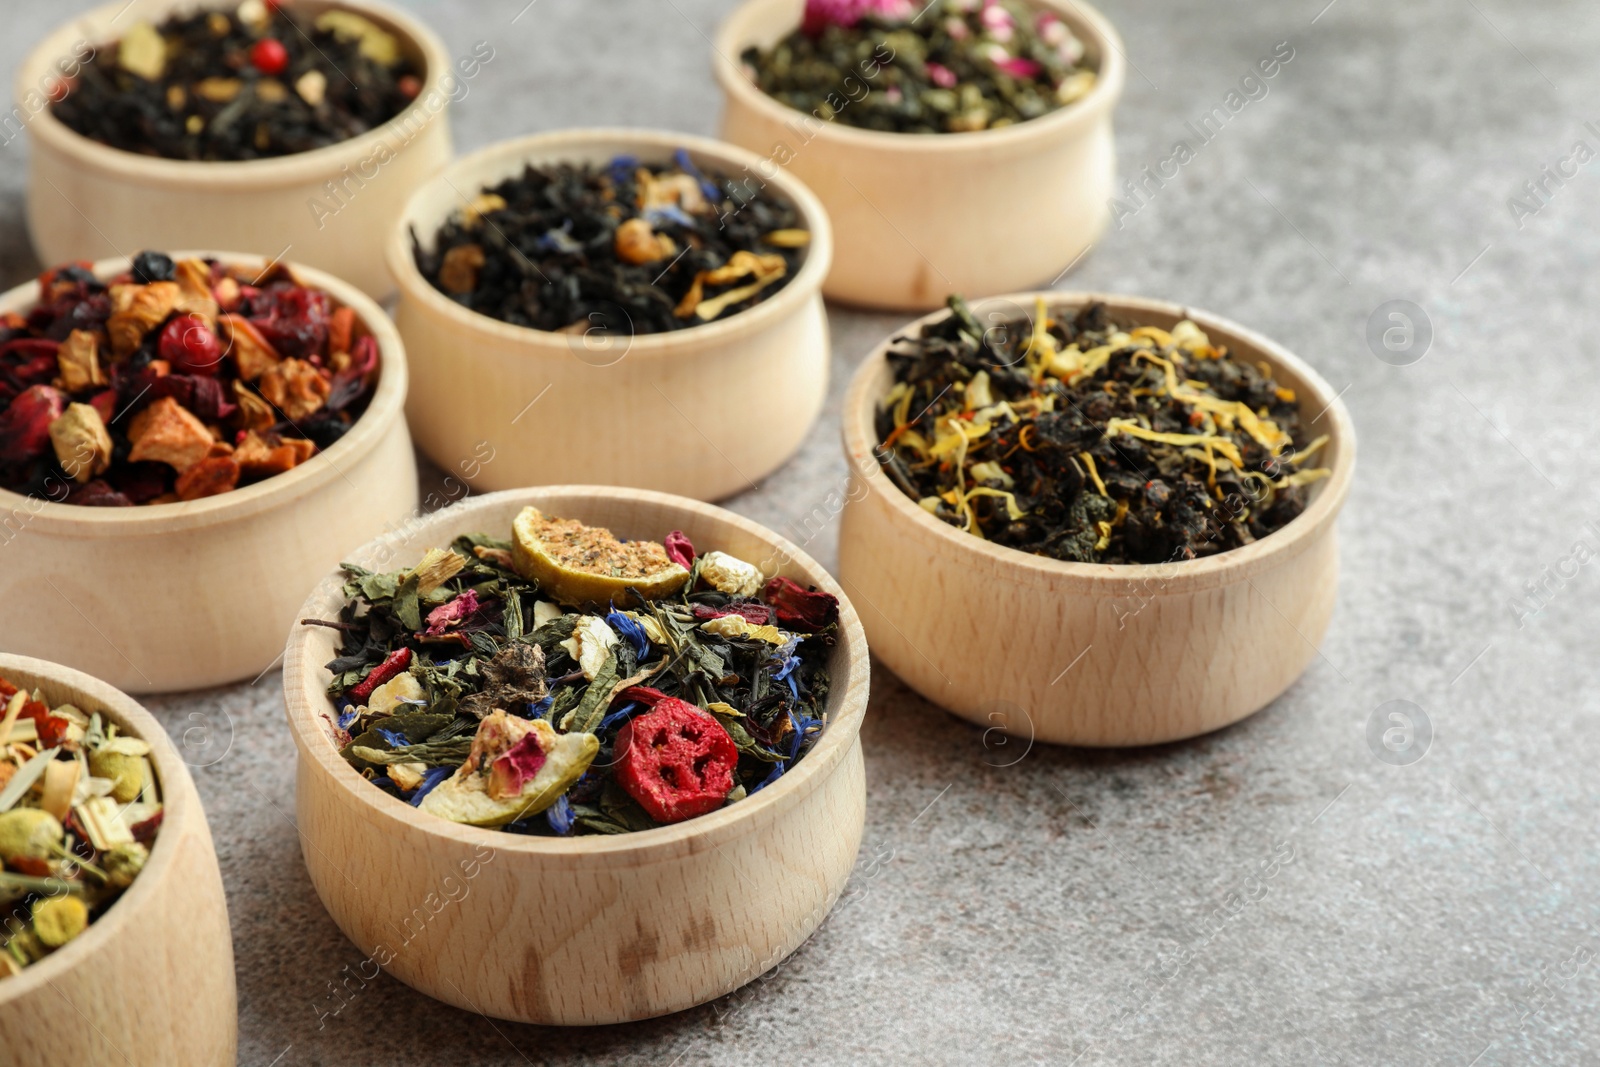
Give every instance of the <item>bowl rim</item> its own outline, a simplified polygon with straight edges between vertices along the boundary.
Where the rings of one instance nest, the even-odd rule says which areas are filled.
[[[323,147],[289,155],[242,161],[175,160],[114,148],[75,132],[56,119],[49,105],[32,114],[23,127],[53,150],[69,156],[81,167],[113,176],[119,182],[153,186],[186,186],[229,193],[283,187],[323,179],[368,157],[396,131],[418,115],[414,136],[445,115],[451,99],[439,89],[445,73],[454,69],[442,42],[427,25],[404,10],[378,0],[319,0],[325,7],[349,10],[370,18],[406,39],[423,57],[426,67],[423,85],[414,101],[391,119],[358,136]],[[116,21],[129,6],[128,0],[112,0],[55,27],[19,63],[13,82],[14,105],[21,108],[24,97],[39,88],[67,41],[92,37],[86,29]],[[162,13],[180,8],[223,9],[231,6],[227,0],[157,0]],[[443,98],[437,111],[425,107],[428,99]],[[395,151],[403,151],[410,138]]]
[[[1128,62],[1119,32],[1101,12],[1083,0],[1033,0],[1059,15],[1100,59],[1095,86],[1084,97],[1037,118],[1000,128],[956,134],[913,134],[870,130],[829,121],[812,131],[816,137],[834,141],[839,148],[915,153],[919,155],[944,154],[987,155],[1001,149],[1025,145],[1029,142],[1078,132],[1107,118],[1122,95]],[[712,70],[725,95],[725,105],[739,104],[780,125],[810,114],[782,103],[761,90],[746,77],[737,58],[748,45],[746,26],[764,16],[772,18],[799,6],[792,0],[746,0],[723,20],[712,43]]]
[[[628,340],[627,357],[660,357],[740,340],[799,313],[807,302],[817,297],[833,261],[833,238],[830,220],[820,201],[803,182],[780,167],[771,176],[760,170],[763,160],[744,149],[711,138],[672,131],[619,127],[589,127],[560,130],[500,141],[458,159],[414,190],[390,232],[384,255],[402,302],[414,301],[461,329],[550,354],[571,355],[571,335],[511,324],[461,306],[431,285],[418,269],[411,252],[410,232],[425,202],[449,186],[458,196],[484,188],[478,174],[497,169],[505,160],[537,155],[544,156],[616,142],[652,153],[682,149],[728,173],[755,171],[798,208],[812,237],[800,269],[785,286],[769,298],[727,318],[674,331],[632,335]]]
[[[730,806],[676,824],[626,834],[557,838],[537,837],[460,824],[426,813],[370,784],[341,757],[324,730],[314,702],[326,701],[323,664],[308,658],[312,627],[296,626],[288,637],[283,670],[285,713],[302,764],[296,775],[304,775],[307,762],[361,805],[376,832],[403,832],[452,849],[482,846],[516,855],[559,859],[588,858],[639,865],[696,854],[736,838],[792,809],[830,778],[857,741],[866,711],[870,688],[870,664],[863,625],[836,579],[794,544],[752,520],[710,504],[656,491],[593,485],[555,485],[506,490],[467,498],[422,520],[453,536],[472,530],[473,517],[491,508],[513,503],[538,504],[549,497],[595,501],[648,504],[731,525],[769,545],[798,577],[839,598],[840,636],[837,661],[845,665],[844,677],[830,679],[829,724],[812,750],[773,785]],[[314,588],[297,618],[317,617],[328,603],[342,600],[343,573],[335,570]],[[353,559],[381,546],[393,548],[399,541],[422,532],[420,526],[382,535],[346,556]]]
[[[162,724],[131,696],[93,676],[50,661],[0,651],[0,677],[22,672],[81,693],[101,712],[148,745],[161,792],[163,819],[145,866],[126,892],[96,921],[69,944],[0,984],[0,1009],[38,990],[104,947],[125,926],[134,921],[134,913],[154,904],[183,841],[195,834],[189,822],[198,816],[201,828],[210,834],[194,783]]]
[[[337,477],[345,477],[341,463],[357,460],[375,449],[396,418],[401,418],[408,388],[408,373],[403,344],[392,321],[366,293],[328,273],[299,264],[246,253],[187,250],[167,253],[172,259],[211,258],[232,265],[264,268],[280,261],[299,281],[329,293],[339,304],[353,308],[380,347],[380,380],[365,412],[337,442],[305,463],[246,487],[198,500],[120,508],[85,507],[29,496],[0,487],[0,515],[28,514],[28,527],[37,524],[43,532],[83,537],[155,535],[235,521],[293,502]],[[37,278],[0,294],[0,312],[32,306],[39,298]],[[130,258],[119,256],[97,261],[92,268],[97,277],[109,278],[130,268]]]
[[[1254,543],[1197,560],[1150,564],[1108,564],[1071,562],[1035,555],[975,537],[936,519],[892,484],[872,456],[878,444],[874,423],[878,401],[877,380],[886,370],[886,354],[897,338],[913,335],[948,314],[948,309],[935,310],[890,333],[860,364],[848,386],[841,413],[843,443],[853,478],[858,478],[898,516],[905,530],[935,547],[938,552],[1007,579],[1039,581],[1056,590],[1102,594],[1121,586],[1145,596],[1176,595],[1247,579],[1305,551],[1336,518],[1349,492],[1356,461],[1356,434],[1342,399],[1319,373],[1281,345],[1233,321],[1195,307],[1141,296],[1083,291],[1047,290],[990,297],[970,302],[975,313],[997,303],[1027,306],[1042,298],[1050,308],[1079,308],[1095,300],[1106,304],[1113,314],[1160,315],[1191,319],[1211,336],[1257,350],[1268,362],[1291,371],[1315,396],[1309,398],[1326,405],[1322,415],[1337,453],[1333,473],[1303,512],[1283,527]]]

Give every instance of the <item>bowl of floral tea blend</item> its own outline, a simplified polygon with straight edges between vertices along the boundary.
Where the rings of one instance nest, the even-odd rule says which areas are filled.
[[[16,78],[17,112],[33,137],[35,160],[29,208],[34,243],[47,263],[71,255],[112,255],[120,248],[151,246],[231,247],[272,255],[291,247],[295,259],[331,270],[380,295],[390,285],[374,255],[389,220],[417,184],[449,161],[450,147],[443,111],[495,52],[485,41],[454,66],[430,31],[397,9],[364,0],[334,3],[287,0],[194,3],[154,0],[99,8],[48,37],[25,61]]]
[[[1117,33],[1099,13],[1075,0],[805,0],[748,0],[722,24],[712,62],[726,100],[720,135],[811,185],[829,210],[842,246],[824,288],[829,298],[877,307],[926,309],[937,306],[950,291],[990,296],[1052,279],[1074,263],[1104,229],[1113,179],[1111,113],[1122,89],[1125,62]]]
[[[0,570],[0,598],[37,620],[14,635],[7,647],[64,661],[134,691],[163,691],[252,677],[273,661],[299,595],[350,540],[375,533],[416,506],[403,410],[406,376],[403,350],[386,316],[363,294],[339,280],[302,266],[225,253],[171,253],[147,250],[129,259],[64,264],[0,297],[0,518],[14,565]]]
[[[845,403],[845,445],[864,492],[850,495],[841,530],[841,580],[859,594],[879,658],[930,699],[967,718],[1039,740],[1090,745],[1149,744],[1192,736],[1244,718],[1281,693],[1308,664],[1332,612],[1338,561],[1334,523],[1353,477],[1354,433],[1334,390],[1305,363],[1272,342],[1217,316],[1141,298],[1042,292],[968,303],[960,298],[896,334],[862,364]],[[972,629],[943,626],[927,600],[931,588],[961,604]]]
[[[463,455],[482,425],[495,425],[506,458],[484,471],[474,487],[494,489],[572,479],[662,489],[711,500],[746,488],[792,455],[820,409],[826,384],[828,344],[820,286],[832,259],[832,232],[822,208],[805,187],[752,155],[706,139],[648,131],[568,131],[505,142],[463,159],[413,197],[391,238],[387,258],[403,295],[395,315],[419,381],[408,414],[421,447],[437,460]]]
[[[0,932],[0,1042],[23,1062],[100,1062],[137,1053],[141,1062],[231,1063],[236,1033],[233,959],[223,887],[199,799],[184,764],[159,723],[128,697],[96,679],[45,661],[0,653],[0,908],[7,917]],[[72,1024],[55,1024],[63,997],[75,1008]]]
[[[449,509],[355,553],[310,599],[285,661],[286,702],[299,753],[300,795],[312,878],[335,920],[388,971],[427,994],[502,1018],[561,1025],[632,1020],[700,1004],[755,976],[760,957],[781,958],[821,917],[853,861],[864,812],[857,732],[866,697],[868,660],[855,614],[827,574],[796,549],[745,519],[681,498],[633,490],[576,487],[491,494]],[[456,915],[400,941],[391,936],[418,892],[448,876],[468,885]],[[676,946],[697,928],[693,962],[669,952],[620,979],[605,963],[641,935]],[[393,872],[382,890],[353,889],[325,859],[334,841],[345,859]],[[766,867],[771,893],[735,893],[745,863],[792,852],[804,876]],[[544,980],[508,982],[528,961],[575,992],[553,995]],[[707,898],[724,901],[718,919],[708,926],[698,912]],[[541,901],[538,909],[506,908],[523,897]]]

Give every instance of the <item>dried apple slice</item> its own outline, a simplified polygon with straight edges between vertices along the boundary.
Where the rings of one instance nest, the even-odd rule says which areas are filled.
[[[690,572],[670,558],[662,544],[646,541],[622,542],[607,528],[587,526],[575,520],[548,517],[530,505],[517,516],[513,526],[513,568],[524,577],[539,582],[551,599],[570,605],[626,603],[632,600],[628,590],[637,589],[644,598],[662,597],[678,591],[688,582]]]
[[[590,733],[559,734],[544,720],[523,720],[497,709],[481,723],[468,761],[424,797],[421,810],[455,822],[484,827],[497,827],[544,812],[585,773],[599,750],[599,740]]]

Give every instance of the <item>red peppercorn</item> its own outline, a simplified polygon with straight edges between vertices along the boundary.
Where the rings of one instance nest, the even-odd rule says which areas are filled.
[[[404,75],[398,80],[397,87],[401,94],[408,99],[414,99],[420,92],[422,85],[421,80],[413,75]]]
[[[733,787],[733,772],[739,752],[723,726],[710,714],[679,698],[661,697],[650,711],[633,719],[619,731],[615,745],[617,782],[657,822],[673,823],[707,813],[720,807]]]
[[[250,61],[262,73],[269,76],[275,76],[283,72],[288,66],[289,58],[287,50],[281,41],[270,37],[266,37],[259,40],[250,48]]]
[[[172,319],[163,330],[158,343],[159,358],[167,361],[179,373],[209,375],[216,375],[223,355],[222,345],[214,332],[204,319],[195,315],[181,315]]]

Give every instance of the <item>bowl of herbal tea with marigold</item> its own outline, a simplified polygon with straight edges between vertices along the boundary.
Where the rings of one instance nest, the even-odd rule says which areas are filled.
[[[1051,742],[1109,746],[1170,741],[1216,729],[1260,709],[1287,688],[1309,663],[1332,615],[1338,565],[1335,520],[1354,476],[1355,434],[1337,393],[1308,365],[1272,341],[1208,313],[1135,297],[1042,292],[965,303],[962,299],[898,332],[863,363],[846,398],[843,437],[861,491],[850,494],[841,527],[840,580],[857,601],[879,659],[930,700],[983,725]]]
[[[630,489],[562,486],[501,492],[463,502],[361,548],[310,597],[288,646],[283,687],[298,756],[298,813],[311,880],[336,923],[386,972],[430,996],[495,1017],[553,1026],[635,1021],[705,1003],[751,980],[793,951],[823,919],[851,872],[863,829],[865,794],[859,731],[868,695],[869,661],[858,617],[831,577],[796,548],[746,518],[684,498]],[[351,882],[346,870],[383,871],[376,884]],[[451,904],[417,911],[431,893]]]

